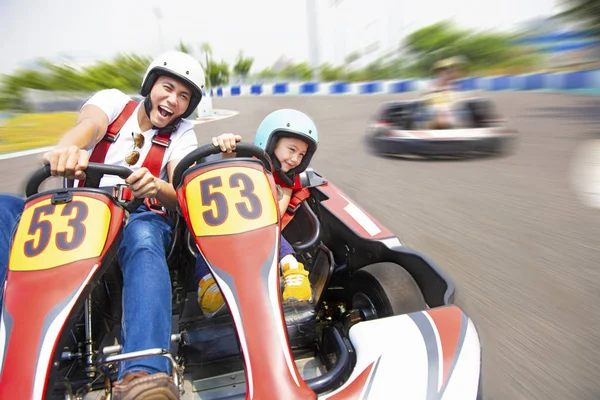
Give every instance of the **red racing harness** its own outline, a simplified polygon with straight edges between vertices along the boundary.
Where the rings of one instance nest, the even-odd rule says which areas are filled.
[[[136,101],[130,100],[117,118],[108,126],[107,131],[103,138],[95,147],[90,157],[89,162],[104,163],[106,155],[110,146],[116,141],[124,124],[131,116],[135,110],[138,104]],[[146,167],[153,176],[159,177],[166,148],[171,144],[170,138],[171,132],[159,132],[152,138],[152,145],[141,167]],[[121,186],[112,193],[120,200],[128,201],[134,198],[133,194],[129,188],[124,186]],[[150,210],[164,215],[163,206],[154,198],[145,198],[144,203]],[[80,187],[84,185],[86,181],[80,182]]]
[[[292,219],[303,201],[310,197],[310,192],[308,188],[303,188],[300,182],[299,175],[295,176],[294,184],[290,186],[284,183],[282,179],[280,179],[276,172],[273,172],[273,176],[276,184],[283,187],[291,188],[293,191],[286,211],[281,217],[281,229],[283,230],[288,224]]]
[[[124,124],[131,116],[135,110],[138,104],[136,101],[130,100],[121,113],[108,127],[105,135],[101,141],[96,145],[88,161],[98,163],[104,163],[107,152],[110,147],[117,139]],[[171,142],[170,138],[171,132],[159,132],[152,138],[152,145],[141,167],[146,167],[153,176],[159,177],[165,151]],[[290,222],[299,208],[303,201],[310,197],[310,192],[308,188],[298,188],[299,184],[299,179],[296,175],[296,181],[293,187],[294,191],[291,198],[286,211],[281,219],[281,229],[283,230]],[[113,193],[118,199],[126,201],[133,199],[133,194],[129,188],[122,186]],[[159,213],[164,214],[162,205],[155,199],[150,199],[146,198],[144,202],[149,209]],[[78,186],[82,186],[86,183],[80,181]],[[276,178],[276,183],[281,184],[278,179]],[[274,177],[278,177],[275,173]]]
[[[292,219],[295,215],[296,212],[300,206],[306,199],[310,197],[310,192],[308,188],[302,188],[302,189],[295,191],[290,199],[287,210],[281,219],[281,229],[283,230]]]

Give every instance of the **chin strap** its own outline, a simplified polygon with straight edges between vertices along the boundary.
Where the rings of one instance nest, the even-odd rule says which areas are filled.
[[[290,186],[293,186],[295,182],[295,171],[297,167],[291,170],[286,173],[281,170],[281,163],[273,153],[269,156],[271,157],[274,168],[275,171],[281,180],[286,184]]]

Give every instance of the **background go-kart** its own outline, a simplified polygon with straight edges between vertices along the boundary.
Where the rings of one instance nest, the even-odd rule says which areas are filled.
[[[571,179],[573,166],[586,163],[576,158],[582,146],[598,132],[600,99],[566,94],[505,92],[484,94],[495,101],[499,111],[520,134],[515,154],[507,157],[452,161],[410,161],[372,156],[365,148],[363,138],[367,121],[382,100],[412,98],[414,94],[370,96],[213,97],[214,108],[240,111],[237,116],[195,126],[199,142],[208,143],[213,135],[223,132],[238,132],[248,142],[262,118],[277,107],[299,108],[313,117],[320,129],[321,145],[312,165],[378,219],[382,221],[407,244],[431,256],[455,281],[457,288],[456,301],[476,323],[482,340],[485,399],[596,399],[600,394],[598,367],[600,363],[600,269],[600,210],[584,205]],[[28,173],[39,167],[40,154],[0,160],[0,186],[3,191],[18,192]]]

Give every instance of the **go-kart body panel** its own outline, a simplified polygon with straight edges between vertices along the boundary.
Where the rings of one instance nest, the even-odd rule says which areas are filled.
[[[116,252],[114,246],[121,232],[124,210],[116,205],[109,195],[82,190],[70,191],[69,201],[61,202],[61,196],[66,192],[57,190],[53,193],[34,196],[28,199],[16,232],[9,260],[0,327],[0,397],[39,399],[45,393],[52,356],[69,315],[92,279],[106,258],[112,258]],[[58,199],[53,205],[52,199]]]
[[[431,307],[443,306],[452,303],[455,289],[451,278],[429,258],[421,253],[403,245],[401,239],[396,236],[380,222],[359,206],[347,195],[332,183],[324,181],[318,183],[311,187],[311,205],[322,225],[321,240],[334,254],[336,264],[346,266],[352,272],[366,265],[378,262],[392,262],[400,265],[410,273],[420,287],[427,303]],[[310,175],[315,176],[308,180],[318,180],[319,176],[314,171],[310,171]]]
[[[334,215],[362,239],[373,240],[382,240],[395,238],[395,235],[368,213],[354,202],[350,198],[331,182],[329,182],[317,187],[317,190],[321,192],[327,198],[321,202],[321,206]]]
[[[338,399],[385,399],[392,393],[399,398],[422,399],[457,399],[476,398],[480,376],[480,345],[477,333],[471,320],[457,306],[448,306],[402,315],[361,322],[353,326],[350,330],[349,336],[357,355],[357,363],[349,379],[342,387],[322,399]]]
[[[246,387],[247,398],[315,398],[316,396],[303,380],[296,367],[290,349],[281,304],[278,255],[280,233],[278,207],[274,194],[272,177],[263,170],[258,162],[244,162],[237,161],[220,167],[216,165],[198,166],[188,171],[178,192],[178,196],[184,216],[200,250],[219,286],[229,307],[235,324],[247,372]]]

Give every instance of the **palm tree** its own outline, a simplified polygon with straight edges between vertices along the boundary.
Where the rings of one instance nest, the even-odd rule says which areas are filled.
[[[187,45],[180,40],[180,42],[177,49],[179,51],[187,54],[191,54],[190,49]]]
[[[210,77],[210,67],[212,59],[212,49],[209,43],[207,42],[203,42],[200,47],[202,53],[204,53],[205,57],[205,62],[203,66],[204,69],[207,76],[208,77]],[[207,79],[207,90],[210,91],[211,84],[210,83],[210,79]]]

